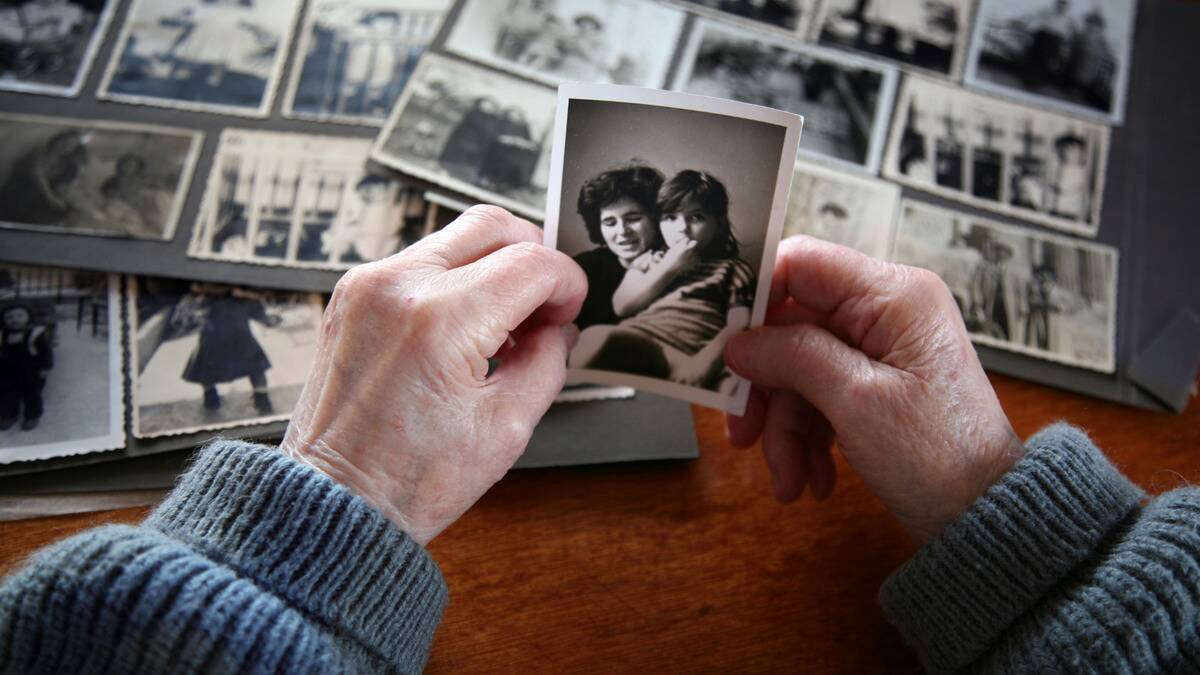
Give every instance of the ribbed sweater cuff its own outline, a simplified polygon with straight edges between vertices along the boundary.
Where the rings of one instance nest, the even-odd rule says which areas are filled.
[[[964,514],[888,579],[879,596],[886,612],[929,671],[937,673],[962,670],[984,654],[1012,622],[1024,614],[1096,549],[1109,533],[1137,507],[1144,494],[1117,471],[1083,432],[1061,423],[1045,429],[1026,443],[1027,455]]]
[[[235,441],[216,441],[204,448],[171,495],[148,519],[147,525],[183,541],[273,593],[341,639],[404,672],[420,671],[449,594],[439,569],[426,551],[355,494],[315,469],[289,458],[273,448]]]

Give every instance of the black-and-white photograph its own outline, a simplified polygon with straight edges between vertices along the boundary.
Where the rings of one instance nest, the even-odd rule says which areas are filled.
[[[1107,159],[1109,128],[1103,125],[974,93],[922,78],[908,77],[902,87],[883,168],[883,175],[906,185],[987,209],[1023,218],[1072,233],[1095,236],[1099,226]]]
[[[190,257],[250,263],[345,270],[356,264],[378,260],[399,251],[428,234],[428,207],[420,192],[402,184],[394,176],[367,168],[371,140],[238,129],[226,129],[221,136],[188,252]]]
[[[321,298],[314,294],[286,293],[217,284],[132,276],[129,280],[130,358],[134,436],[144,438],[247,425],[287,419],[298,400],[315,356],[323,309]]]
[[[0,227],[163,240],[172,238],[202,142],[201,132],[155,126],[0,114],[0,174]]]
[[[1122,123],[1132,47],[1137,0],[981,0],[966,66],[965,81],[968,85],[1080,115],[1116,124]]]
[[[776,249],[782,230],[802,119],[794,114],[735,102],[687,94],[602,85],[565,85],[559,89],[554,160],[545,227],[545,244],[574,257],[588,276],[589,290],[576,324],[582,333],[569,358],[568,381],[633,387],[741,414],[749,395],[748,384],[724,366],[723,347],[730,335],[763,322]]]
[[[267,117],[286,55],[301,0],[136,0],[130,8],[97,97],[124,102],[259,117]]]
[[[1015,227],[907,199],[901,205],[893,261],[925,268],[939,274],[952,291],[973,341],[1091,370],[1113,372],[1115,368],[1114,342],[1117,305],[1116,286],[1118,255],[1116,248],[1024,228]]]
[[[124,394],[122,370],[122,326],[118,276],[50,268],[0,266],[0,465],[115,449],[124,446]]]
[[[873,174],[877,173],[883,151],[898,75],[896,68],[819,47],[797,45],[793,39],[774,37],[754,30],[711,20],[700,20],[693,28],[674,80],[673,89],[760,105],[805,115],[806,121],[800,152],[803,157]]]
[[[624,84],[655,88],[663,86],[686,16],[685,11],[651,0],[461,0],[444,46],[445,50],[551,84],[571,81]]]
[[[383,164],[483,201],[491,202],[540,221],[544,215],[555,106],[554,90],[430,53],[423,58],[372,151],[371,157]]]
[[[961,72],[969,35],[973,0],[822,0],[814,33],[819,44],[858,52],[893,61],[906,67],[935,74],[957,80]]]
[[[896,214],[901,194],[900,188],[888,182],[828,169],[808,162],[797,162],[792,182],[783,237],[803,234],[849,247],[876,258],[885,259],[889,257]]]
[[[706,10],[728,16],[737,16],[759,25],[771,26],[799,36],[806,36],[809,32],[818,4],[818,0],[681,0],[685,5],[698,10]]]
[[[116,4],[116,0],[8,0],[0,5],[0,90],[6,90],[73,97],[79,93],[110,21]]]
[[[284,110],[285,116],[325,121],[382,125],[429,43],[437,31],[451,0],[315,0],[308,7],[301,31]]]

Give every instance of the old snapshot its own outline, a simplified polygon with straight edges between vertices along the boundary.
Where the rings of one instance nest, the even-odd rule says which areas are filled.
[[[0,227],[164,240],[172,237],[202,142],[201,132],[155,126],[0,114],[0,136],[6,140],[0,147]]]
[[[97,97],[123,102],[266,118],[282,69],[300,0],[135,0],[130,9]]]
[[[50,268],[0,266],[0,465],[11,463],[116,449],[125,444],[122,331],[119,276]]]
[[[568,362],[568,382],[630,386],[742,415],[749,392],[748,383],[730,372],[721,357],[729,335],[763,322],[776,249],[781,234],[802,119],[794,114],[740,103],[687,94],[612,86],[575,84],[560,86],[552,173],[545,226],[545,244],[572,256],[586,272],[590,289],[576,324],[582,332]]]
[[[792,182],[783,237],[804,234],[849,247],[876,258],[885,259],[889,257],[896,214],[901,194],[900,188],[888,182],[858,176],[832,170],[808,162],[797,162]]]
[[[389,175],[370,171],[366,166],[371,140],[226,128],[221,136],[187,254],[197,258],[286,266],[343,269],[391,255],[426,235],[428,207],[420,192],[406,187]]]
[[[285,116],[324,121],[378,125],[383,123],[429,42],[436,33],[450,0],[314,0],[307,7],[283,111]]]
[[[555,101],[554,90],[495,73],[458,60],[427,54],[422,60],[372,151],[372,158],[388,166],[483,201],[491,202],[540,221],[544,215]]]
[[[134,436],[144,438],[247,425],[287,419],[296,403],[315,357],[323,307],[318,295],[277,292],[207,283],[136,277],[129,280],[130,358]]]
[[[890,60],[911,69],[957,80],[960,76],[970,30],[972,0],[822,0],[814,33],[819,44],[858,52]]]
[[[803,157],[873,174],[877,173],[883,150],[898,76],[896,68],[818,47],[795,45],[795,40],[770,36],[759,31],[710,20],[700,20],[693,26],[672,89],[760,105],[806,115],[806,122],[799,152]]]
[[[981,0],[967,63],[965,81],[968,85],[1049,107],[1115,124],[1122,123],[1132,48],[1136,0]]]
[[[908,77],[900,93],[882,175],[906,185],[986,209],[1024,218],[1072,233],[1095,236],[1099,226],[1108,149],[1109,129],[1105,126],[973,93],[922,78]]]
[[[686,16],[684,11],[650,0],[461,0],[444,45],[447,51],[550,84],[572,81],[625,84],[654,88],[662,87]]]
[[[757,25],[774,27],[800,37],[807,36],[815,15],[818,0],[679,0],[687,7],[702,12],[717,13],[725,17],[734,16],[740,17]]]
[[[73,97],[78,95],[113,14],[117,0],[10,0],[0,5],[0,90],[5,90]]]
[[[921,203],[907,200],[902,203],[893,258],[895,262],[922,267],[939,274],[952,291],[973,341],[1078,367],[1107,372],[1115,370],[1114,338],[1117,306],[1116,287],[1118,252],[1112,247],[1008,225]]]

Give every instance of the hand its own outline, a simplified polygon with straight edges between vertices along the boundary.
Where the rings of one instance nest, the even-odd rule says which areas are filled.
[[[727,417],[727,431],[734,446],[749,447],[761,436],[777,499],[787,502],[798,498],[808,485],[818,499],[830,495],[836,476],[829,448],[834,437],[847,461],[918,541],[928,541],[970,506],[1024,451],[1004,414],[973,349],[957,307],[946,285],[931,272],[875,260],[852,250],[807,237],[795,237],[781,243],[774,274],[766,326],[733,337],[726,348],[726,365],[755,384],[745,417]]]
[[[419,543],[424,545],[461,515],[508,470],[523,451],[536,424],[564,384],[567,353],[578,332],[571,325],[586,295],[587,279],[570,257],[541,245],[541,229],[496,207],[472,207],[451,225],[390,258],[353,268],[341,279],[326,310],[316,360],[282,444],[283,451],[314,466],[363,496]],[[488,376],[488,359],[503,350],[502,364]]]

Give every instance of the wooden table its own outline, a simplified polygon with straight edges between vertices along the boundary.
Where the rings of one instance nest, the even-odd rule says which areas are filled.
[[[724,442],[721,415],[707,409],[694,409],[702,457],[689,463],[668,462],[514,472],[430,547],[451,587],[452,602],[434,645],[428,672],[911,672],[919,668],[875,603],[881,581],[915,551],[904,533],[841,460],[835,497],[822,504],[807,498],[786,508],[768,497],[768,474],[757,451],[735,451]],[[1018,433],[1025,437],[1052,421],[1063,420],[1085,427],[1128,475],[1154,493],[1200,481],[1200,403],[1195,399],[1182,417],[1140,411],[995,375],[992,380]],[[0,524],[0,573],[12,569],[30,550],[97,523],[139,521],[146,509]]]

